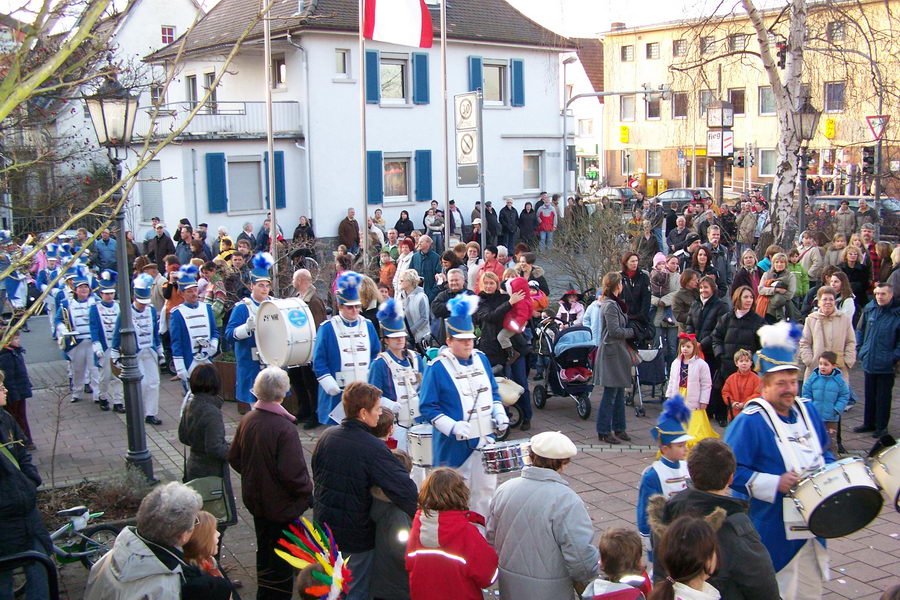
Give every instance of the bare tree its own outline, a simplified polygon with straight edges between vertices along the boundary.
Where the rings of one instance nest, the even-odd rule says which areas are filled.
[[[620,270],[621,253],[628,247],[624,240],[622,216],[619,211],[608,208],[599,209],[591,216],[563,219],[554,235],[552,247],[541,256],[560,273],[567,277],[572,285],[583,291],[599,288],[601,280],[606,273]]]

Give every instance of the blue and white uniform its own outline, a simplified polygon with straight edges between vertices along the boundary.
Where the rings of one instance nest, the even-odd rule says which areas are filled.
[[[398,358],[389,349],[379,353],[369,367],[368,382],[381,390],[383,397],[396,404],[397,427],[395,427],[394,436],[398,443],[398,449],[408,451],[407,431],[413,424],[425,422],[420,413],[419,389],[426,366],[421,356],[414,351],[405,349],[402,358]]]
[[[212,357],[218,350],[219,334],[210,305],[199,301],[192,305],[183,303],[175,307],[170,314],[169,332],[171,337],[173,359],[178,376],[184,381],[188,379],[195,366],[202,363],[210,363]]]
[[[251,404],[256,401],[251,392],[256,377],[263,368],[257,349],[256,333],[255,326],[249,327],[251,323],[255,325],[256,315],[260,304],[251,297],[243,299],[234,306],[225,330],[226,338],[234,343],[236,364],[236,383],[235,396],[238,401]]]
[[[131,309],[132,320],[136,337],[138,367],[142,375],[140,388],[144,407],[145,417],[156,417],[158,412],[160,381],[158,358],[161,353],[161,346],[158,315],[156,309],[150,305],[150,294],[154,279],[146,274],[141,274],[134,281],[134,291],[135,299]],[[121,348],[120,328],[121,315],[116,323],[112,340],[113,357],[118,359]]]
[[[75,298],[69,299],[64,299],[57,309],[55,320],[58,337],[64,335],[67,331],[63,322],[63,312],[67,310],[74,335],[70,336],[74,345],[64,354],[70,362],[72,379],[73,396],[72,401],[82,400],[85,385],[91,384],[93,391],[94,399],[98,399],[99,382],[99,374],[94,362],[94,358],[90,328],[90,310],[96,300],[91,294],[85,301],[80,301]]]
[[[99,372],[99,398],[103,407],[105,402],[111,402],[113,406],[124,405],[122,381],[111,373],[110,359],[112,354],[112,340],[119,320],[120,308],[118,302],[109,302],[99,301],[92,306],[89,313],[90,327],[93,353],[96,359],[95,364]]]
[[[58,276],[61,271],[56,258],[52,258],[52,264],[48,253],[48,266],[38,272],[36,282],[36,286],[41,293],[45,292],[50,287],[50,283]],[[43,301],[46,308],[51,335],[54,339],[56,336],[54,321],[56,310],[56,293],[61,283],[60,279],[50,290]]]
[[[650,497],[661,494],[668,499],[687,488],[690,478],[688,473],[686,461],[672,461],[661,456],[643,471],[640,483],[637,510],[638,529],[641,535],[647,538],[650,534],[650,527],[647,516],[647,507]]]

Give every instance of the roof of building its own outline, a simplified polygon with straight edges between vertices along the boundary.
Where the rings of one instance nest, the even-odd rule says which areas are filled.
[[[541,26],[524,15],[503,0],[449,0],[447,4],[447,28],[449,39],[517,44],[540,47],[574,48],[571,41]],[[269,14],[273,37],[286,32],[319,31],[352,32],[358,31],[358,0],[310,0],[306,2],[302,14],[297,14],[298,0],[275,0]],[[257,15],[259,3],[249,0],[221,0],[186,35],[184,53],[193,53],[230,47],[238,39],[247,25]],[[183,40],[179,39],[146,58],[151,61],[168,59],[176,55]],[[439,35],[439,12],[435,6],[431,11],[436,39]],[[250,33],[248,40],[259,39],[262,35],[261,20]]]
[[[577,48],[576,52],[579,60],[595,92],[600,92],[604,91],[604,78],[603,45],[601,41],[595,38],[577,38],[573,40]],[[603,98],[598,96],[597,100],[603,104]]]

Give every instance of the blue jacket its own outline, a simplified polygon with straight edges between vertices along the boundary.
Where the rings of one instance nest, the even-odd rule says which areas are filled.
[[[592,333],[592,340],[594,344],[599,347],[600,342],[602,338],[602,321],[600,313],[600,303],[595,301],[590,303],[586,309],[584,315],[582,325],[591,329]]]
[[[440,256],[432,249],[428,253],[424,254],[420,251],[416,251],[411,259],[410,268],[415,270],[423,281],[422,286],[430,302],[434,300],[439,291],[435,279],[435,275],[441,272]]]
[[[7,389],[9,402],[17,402],[32,397],[32,386],[25,361],[25,349],[21,347],[6,346],[0,352],[0,369],[4,374],[4,385]]]
[[[840,370],[835,367],[830,375],[826,376],[821,374],[817,367],[804,383],[802,391],[802,396],[811,400],[813,405],[819,413],[823,421],[830,422],[837,422],[848,402],[850,397],[850,389]]]
[[[93,246],[94,256],[94,264],[100,269],[115,269],[117,264],[116,256],[117,242],[113,237],[106,241],[100,238],[95,241]]]
[[[256,401],[251,392],[256,377],[262,369],[260,361],[253,359],[253,352],[257,347],[255,331],[246,339],[237,339],[234,334],[235,330],[246,323],[249,317],[249,309],[243,300],[234,306],[225,331],[226,339],[234,343],[235,351],[236,369],[235,396],[238,401],[252,404]],[[252,298],[247,300],[258,305]]]
[[[866,306],[859,321],[856,334],[857,342],[857,356],[865,372],[876,374],[888,374],[893,372],[895,364],[900,360],[900,299],[896,291],[892,303],[885,307],[879,306],[875,300],[870,301]]]

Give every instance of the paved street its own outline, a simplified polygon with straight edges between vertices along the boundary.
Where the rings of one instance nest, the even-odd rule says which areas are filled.
[[[100,411],[90,401],[71,405],[66,398],[59,402],[50,386],[66,384],[65,361],[48,360],[50,340],[45,337],[45,324],[36,319],[22,343],[29,349],[29,369],[37,390],[29,405],[29,416],[38,449],[33,455],[47,485],[61,486],[89,479],[103,479],[122,467],[126,444],[124,415]],[[611,526],[634,526],[637,489],[640,473],[655,458],[649,431],[660,409],[657,404],[647,404],[647,418],[636,418],[629,407],[628,428],[634,440],[630,446],[614,448],[596,443],[593,417],[600,398],[596,389],[592,399],[594,412],[587,422],[577,417],[573,400],[552,397],[544,410],[535,410],[532,433],[559,429],[573,438],[581,452],[563,474],[587,504],[597,533]],[[900,513],[888,506],[869,527],[845,539],[830,541],[832,576],[825,599],[876,599],[884,589],[900,582]],[[153,456],[157,478],[181,480],[182,446],[176,439],[181,392],[180,384],[164,379],[160,403],[162,426],[148,426],[148,444]],[[240,523],[226,532],[224,564],[231,568],[231,576],[245,582],[240,594],[246,599],[255,597],[253,565],[255,548],[252,522],[239,499]],[[861,420],[862,406],[857,406],[844,416],[844,443],[852,454],[861,454],[870,446],[871,438],[848,433]],[[63,598],[81,598],[87,573],[78,563],[62,568]],[[238,420],[236,404],[226,403],[224,410],[227,436],[232,435]],[[317,437],[298,429],[308,459]],[[894,407],[894,433],[900,433],[900,412]],[[862,372],[854,372],[854,389],[862,389]],[[53,438],[58,433],[55,460],[51,451]],[[236,493],[240,496],[240,480],[235,474]],[[511,438],[526,437],[516,431]]]

